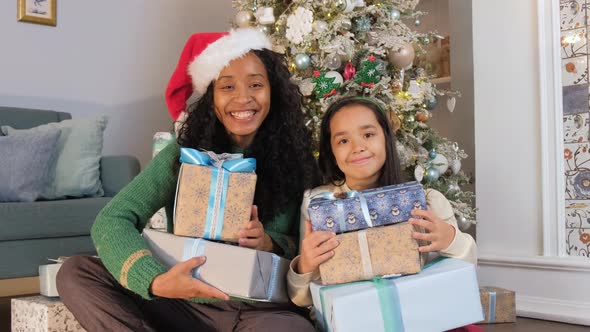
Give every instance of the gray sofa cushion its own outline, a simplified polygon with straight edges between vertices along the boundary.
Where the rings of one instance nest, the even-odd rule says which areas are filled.
[[[65,237],[70,236],[89,235],[91,227],[97,215],[110,199],[105,197],[98,197],[94,198],[87,198],[50,201],[40,201],[28,203],[6,203],[0,204],[0,241],[13,240]]]
[[[56,128],[48,128],[24,135],[4,137],[0,137],[0,202],[33,202],[38,198],[47,185],[48,175],[48,169],[51,169],[55,163],[56,149],[56,144],[60,136],[61,130]]]

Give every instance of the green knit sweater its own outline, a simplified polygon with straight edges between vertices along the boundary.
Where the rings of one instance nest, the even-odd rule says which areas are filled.
[[[119,281],[121,285],[147,299],[153,298],[149,292],[149,287],[156,276],[167,271],[163,264],[153,257],[140,234],[150,217],[162,207],[166,207],[169,225],[169,230],[172,223],[172,212],[175,196],[177,180],[175,169],[175,164],[179,158],[180,146],[176,143],[172,143],[160,152],[156,156],[142,172],[138,175],[111,200],[98,215],[91,231],[91,235],[100,258],[109,272]],[[284,257],[291,258],[297,253],[297,238],[298,234],[297,213],[298,202],[293,202],[285,212],[268,221],[264,221],[265,231],[280,248]],[[203,303],[214,301],[200,298],[191,301]]]

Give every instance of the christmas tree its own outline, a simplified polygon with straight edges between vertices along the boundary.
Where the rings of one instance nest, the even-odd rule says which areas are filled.
[[[357,95],[371,97],[379,101],[388,113],[398,140],[398,151],[402,168],[408,173],[408,177],[421,182],[427,188],[433,188],[444,194],[450,201],[461,229],[465,230],[475,222],[474,196],[472,192],[462,190],[462,186],[469,182],[469,178],[461,169],[461,159],[468,157],[457,144],[441,137],[428,124],[432,111],[445,95],[450,99],[450,107],[454,107],[455,92],[438,90],[424,68],[414,65],[416,56],[424,55],[424,46],[443,38],[434,32],[420,33],[411,30],[405,22],[419,24],[422,12],[415,10],[419,0],[391,0],[387,1],[353,0],[234,0],[233,5],[238,11],[234,20],[235,27],[257,27],[272,37],[274,50],[285,55],[293,80],[299,87],[304,97],[304,111],[308,119],[307,125],[313,130],[315,145],[318,141],[320,119],[330,103],[344,96]]]

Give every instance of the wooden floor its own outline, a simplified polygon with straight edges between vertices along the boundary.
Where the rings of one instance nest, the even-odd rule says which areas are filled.
[[[590,327],[586,326],[574,325],[533,319],[523,318],[519,317],[516,323],[509,323],[485,325],[479,325],[487,332],[512,332],[516,331],[521,332],[575,332],[590,331]],[[0,300],[0,332],[10,332],[10,298],[2,297]]]
[[[555,322],[540,320],[518,317],[516,323],[491,324],[487,325],[478,325],[481,327],[487,332],[511,332],[515,331],[522,332],[575,332],[590,331],[590,327],[586,326],[567,324]]]

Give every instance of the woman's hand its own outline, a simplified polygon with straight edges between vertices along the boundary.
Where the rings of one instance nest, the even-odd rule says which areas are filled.
[[[427,233],[413,232],[413,238],[419,240],[424,240],[430,242],[430,244],[419,247],[419,252],[430,252],[443,250],[449,247],[455,236],[455,228],[430,212],[430,210],[426,210],[414,209],[412,212],[412,216],[424,218],[422,219],[410,218],[409,223],[413,225],[420,226],[426,229]]]
[[[151,294],[162,297],[169,298],[187,299],[196,297],[200,298],[213,299],[229,300],[229,296],[217,289],[192,276],[192,270],[197,267],[205,263],[206,259],[203,255],[199,257],[194,257],[186,261],[177,264],[171,268],[168,272],[158,275],[152,282],[150,289]]]
[[[240,246],[263,251],[272,252],[274,247],[272,240],[268,234],[264,232],[263,224],[259,221],[257,211],[257,206],[253,205],[252,208],[251,219],[239,232],[239,238],[238,242]]]
[[[305,231],[304,238],[301,245],[301,252],[297,267],[297,273],[302,274],[308,273],[316,270],[319,266],[321,264],[335,255],[334,250],[339,244],[338,240],[335,239],[335,233],[326,231],[314,231],[313,233],[310,220],[305,220]]]

